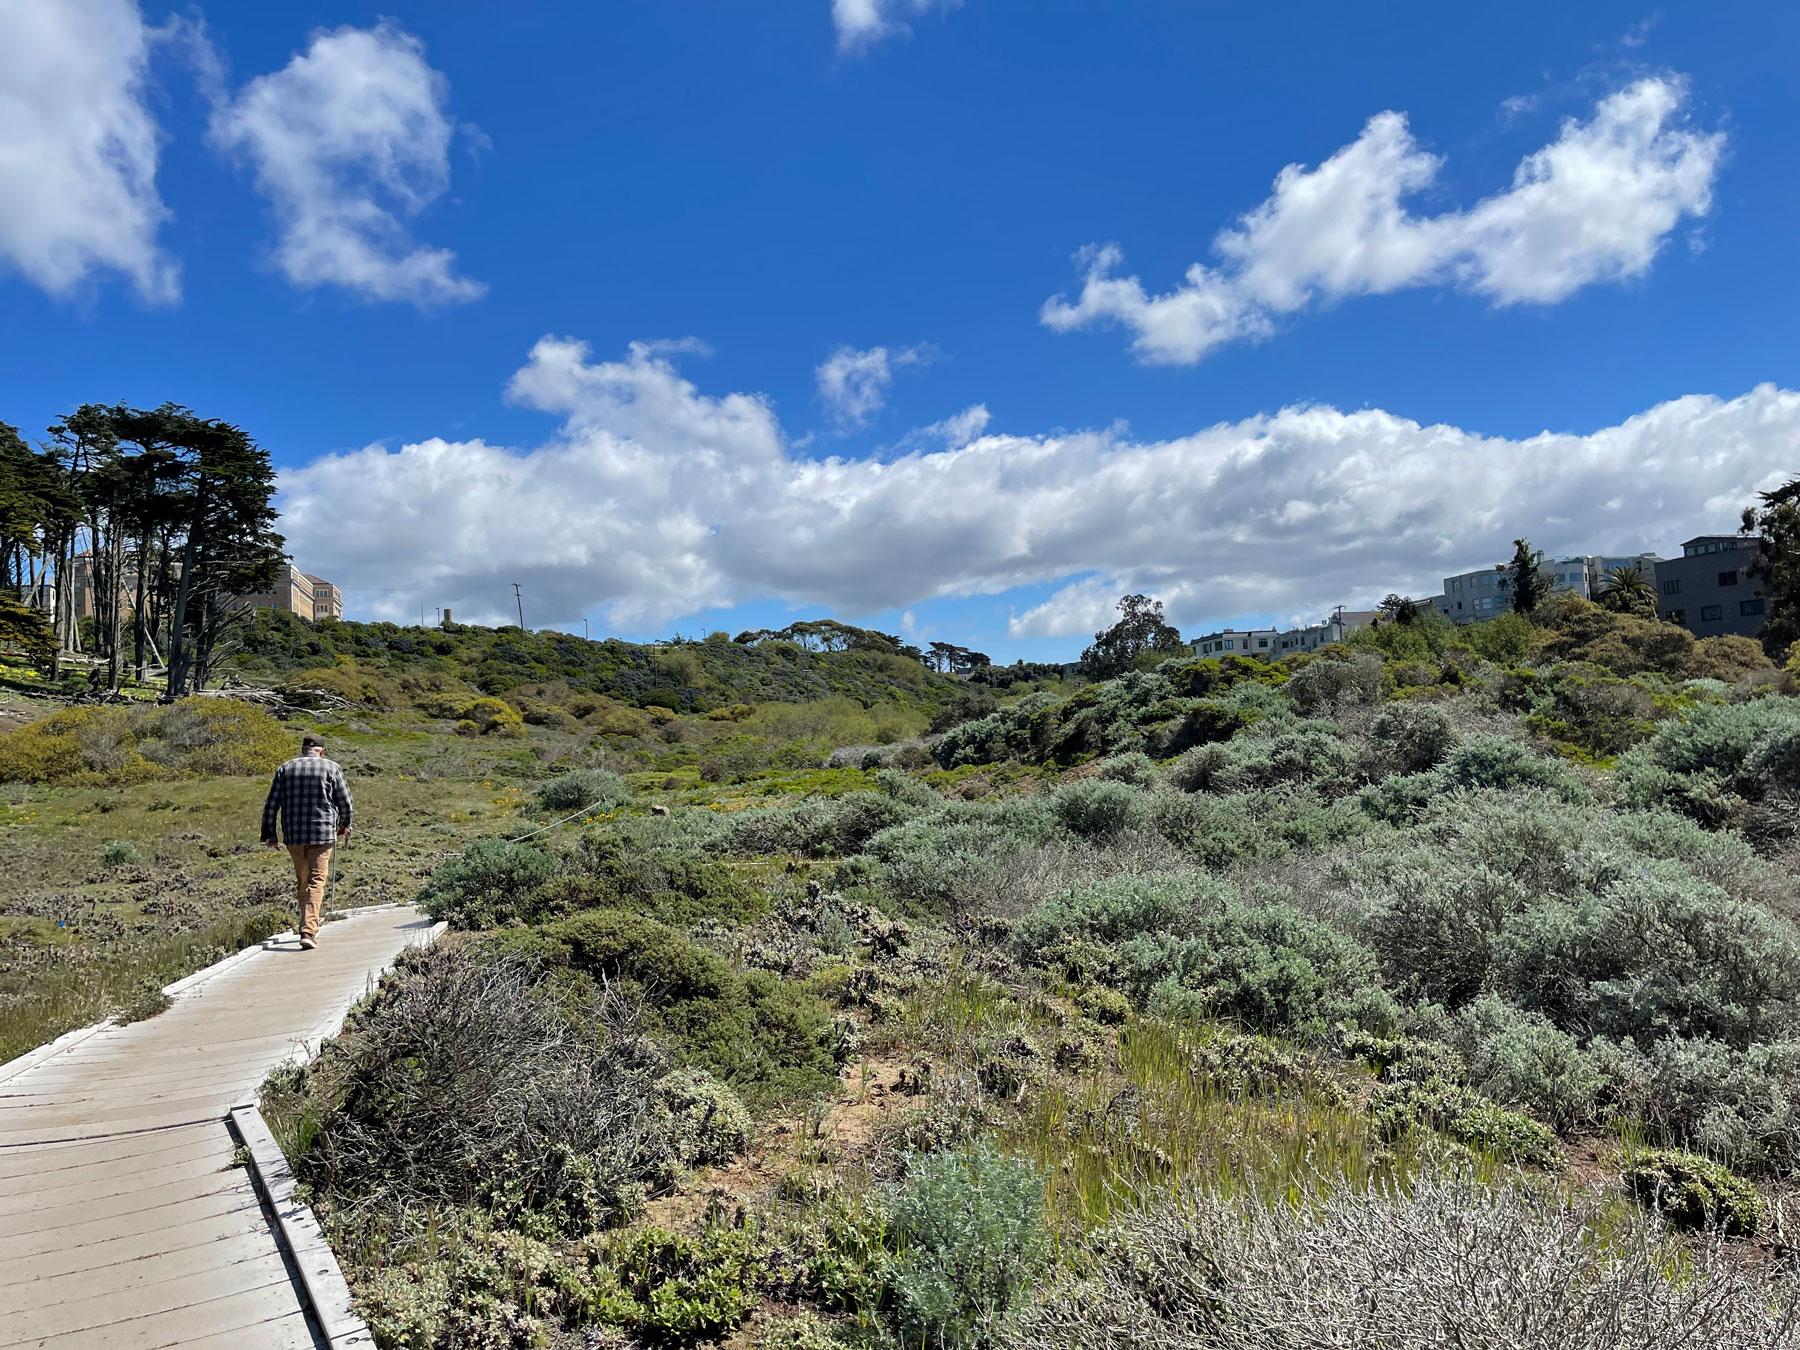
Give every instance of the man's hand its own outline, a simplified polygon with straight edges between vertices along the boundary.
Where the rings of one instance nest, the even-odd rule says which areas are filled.
[[[275,849],[279,847],[278,841],[274,839],[265,839],[261,841],[263,846],[270,849]]]
[[[350,827],[347,826],[337,829],[337,837],[340,841],[348,837],[350,833]]]

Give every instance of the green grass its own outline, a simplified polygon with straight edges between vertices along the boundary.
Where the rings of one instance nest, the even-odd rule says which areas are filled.
[[[1067,1232],[1101,1225],[1121,1207],[1193,1187],[1223,1194],[1299,1195],[1310,1183],[1362,1185],[1372,1181],[1404,1181],[1421,1162],[1419,1140],[1385,1146],[1377,1141],[1366,1116],[1339,1096],[1303,1087],[1268,1096],[1235,1093],[1192,1071],[1192,1052],[1203,1031],[1147,1020],[1131,1024],[1120,1037],[1118,1063],[1083,1075],[1053,1079],[1030,1097],[1024,1115],[1001,1135],[1009,1148],[1039,1163],[1048,1180],[1047,1205],[1057,1227]]]
[[[222,777],[114,787],[0,786],[0,933],[0,1061],[109,1015],[148,1007],[145,994],[291,924],[292,873],[286,855],[261,849],[257,841],[265,778]],[[455,737],[410,714],[389,715],[322,726],[351,780],[357,804],[356,831],[334,856],[330,908],[410,900],[436,861],[477,834],[514,823],[545,758],[567,753],[566,740],[544,731],[518,742]],[[289,724],[295,740],[315,724]]]

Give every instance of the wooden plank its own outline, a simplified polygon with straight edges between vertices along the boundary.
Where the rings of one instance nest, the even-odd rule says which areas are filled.
[[[71,1350],[104,1346],[109,1350],[160,1350],[164,1347],[188,1346],[198,1338],[238,1334],[241,1347],[260,1347],[266,1343],[258,1330],[261,1326],[291,1316],[296,1312],[292,1285],[284,1277],[282,1281],[177,1308],[161,1310],[113,1324],[101,1333],[75,1332],[18,1343],[34,1350]]]
[[[77,1253],[99,1244],[151,1235],[178,1232],[189,1223],[200,1222],[256,1205],[257,1197],[247,1178],[239,1175],[230,1184],[200,1195],[189,1196],[148,1209],[89,1221],[56,1224],[30,1234],[11,1237],[5,1244],[6,1258],[0,1266],[7,1266],[36,1257],[65,1252]]]
[[[166,1280],[180,1278],[280,1254],[273,1234],[265,1226],[256,1240],[225,1236],[173,1251],[93,1269],[48,1276],[5,1290],[9,1315],[52,1305],[132,1292],[148,1307],[155,1302],[153,1287]]]
[[[149,1287],[135,1286],[52,1303],[14,1313],[0,1329],[0,1350],[23,1343],[85,1331],[92,1333],[141,1316],[148,1307],[167,1312],[238,1292],[286,1283],[290,1278],[284,1258],[272,1245],[269,1251],[254,1257],[172,1276]]]
[[[39,1256],[0,1258],[0,1315],[10,1310],[6,1287],[23,1284],[65,1273],[96,1270],[122,1263],[158,1257],[215,1241],[268,1232],[267,1223],[257,1203],[232,1208],[208,1218],[191,1218],[178,1229],[165,1228],[146,1234],[117,1238]]]
[[[12,1251],[14,1241],[38,1235],[115,1220],[126,1226],[136,1215],[153,1213],[184,1200],[198,1199],[247,1186],[250,1182],[241,1168],[214,1167],[209,1170],[127,1190],[104,1198],[72,1202],[64,1195],[53,1195],[35,1209],[0,1217],[0,1243]],[[130,1231],[124,1225],[118,1231]]]
[[[35,1189],[0,1189],[0,1224],[7,1217],[51,1205],[99,1205],[119,1195],[137,1194],[146,1189],[159,1188],[180,1179],[195,1181],[232,1168],[232,1152],[228,1147],[210,1146],[193,1152],[183,1150],[146,1161],[128,1159],[100,1167],[98,1172],[81,1170],[73,1174],[60,1174],[60,1179],[47,1179]],[[71,1180],[71,1175],[85,1179]]]
[[[32,1183],[66,1173],[103,1168],[115,1163],[127,1164],[175,1151],[217,1146],[218,1135],[210,1121],[180,1129],[120,1134],[76,1144],[47,1144],[0,1151],[0,1192],[10,1192],[15,1183],[31,1189]]]

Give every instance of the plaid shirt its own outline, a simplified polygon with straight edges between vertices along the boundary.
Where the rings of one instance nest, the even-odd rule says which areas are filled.
[[[282,824],[282,837],[288,845],[314,845],[334,843],[340,830],[347,831],[352,823],[352,801],[343,772],[337,763],[321,756],[300,756],[281,765],[275,773],[263,811],[262,841],[275,842],[277,816]]]

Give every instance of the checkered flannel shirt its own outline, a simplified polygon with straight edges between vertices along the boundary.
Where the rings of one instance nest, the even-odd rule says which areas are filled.
[[[282,838],[288,845],[313,845],[334,843],[339,831],[350,829],[353,805],[343,772],[337,763],[321,756],[300,756],[281,765],[275,773],[263,811],[262,841],[275,842],[278,815],[282,828]]]

